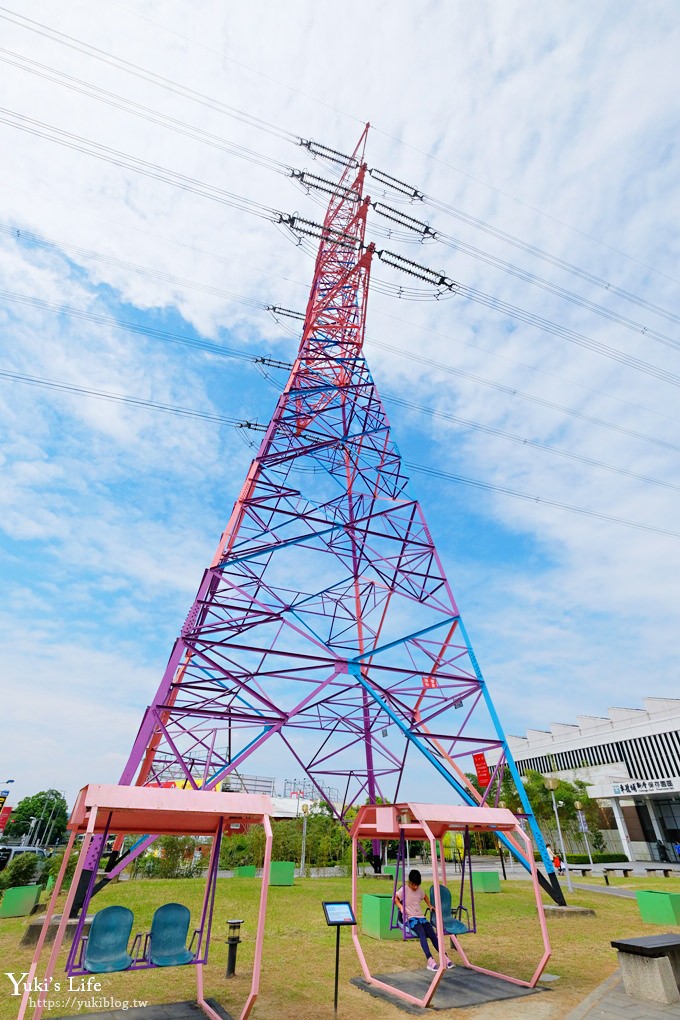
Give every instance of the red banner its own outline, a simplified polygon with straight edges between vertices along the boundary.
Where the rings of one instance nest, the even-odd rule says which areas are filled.
[[[6,825],[13,809],[11,806],[4,806],[0,811],[0,832],[3,832]]]
[[[477,778],[479,783],[482,788],[486,788],[489,784],[491,776],[489,768],[486,761],[484,753],[481,752],[473,755],[473,760],[475,767]]]

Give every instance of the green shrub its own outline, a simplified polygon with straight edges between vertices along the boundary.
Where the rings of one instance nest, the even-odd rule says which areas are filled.
[[[626,862],[628,859],[624,853],[592,853],[592,859],[594,864],[600,864]],[[589,857],[585,854],[567,854],[568,863],[578,865],[588,865],[590,862]],[[538,862],[542,859],[536,850],[533,857]]]
[[[141,872],[145,877],[160,878],[190,878],[198,876],[204,869],[205,865],[202,860],[195,860],[195,853],[197,845],[194,839],[190,837],[177,837],[165,836],[159,838],[156,845],[160,851],[160,855],[148,853],[141,858],[136,873]]]
[[[623,862],[629,861],[624,853],[592,853],[593,864],[599,864]],[[578,865],[590,865],[589,857],[585,854],[567,854],[568,863]]]
[[[0,889],[7,889],[28,885],[40,879],[44,864],[43,859],[32,853],[23,853],[16,856],[0,874]]]
[[[63,860],[65,851],[53,854],[47,861],[42,877],[43,881],[47,881],[50,877],[56,882]],[[67,868],[62,888],[67,889],[73,877],[79,854],[79,851],[72,851]]]

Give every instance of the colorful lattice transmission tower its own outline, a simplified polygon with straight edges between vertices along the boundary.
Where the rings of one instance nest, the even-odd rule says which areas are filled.
[[[486,801],[469,779],[473,755],[491,751],[501,758],[487,790],[498,789],[503,768],[510,772],[549,873],[545,885],[559,902],[563,900],[541,837],[419,503],[409,492],[409,483],[384,409],[363,352],[371,264],[376,248],[365,240],[369,198],[364,196],[366,128],[332,195],[319,237],[318,254],[297,358],[172,653],[160,686],[146,712],[120,782],[132,785],[179,781],[208,790],[223,783],[265,744],[280,740],[323,798],[331,786],[341,791],[340,816],[352,805],[398,798],[405,771],[417,765],[436,771],[464,802]],[[507,847],[521,860],[517,846]]]

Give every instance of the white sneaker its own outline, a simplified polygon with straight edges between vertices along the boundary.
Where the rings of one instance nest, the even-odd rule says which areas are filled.
[[[427,961],[427,969],[431,971],[438,971],[438,965],[432,957],[429,957]]]
[[[447,955],[444,955],[443,961],[445,964],[447,970],[452,969],[453,969],[454,965],[454,963],[449,959]]]

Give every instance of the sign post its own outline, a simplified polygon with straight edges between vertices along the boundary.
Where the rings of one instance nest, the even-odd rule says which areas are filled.
[[[337,1013],[338,1001],[339,961],[340,937],[340,927],[350,925],[355,925],[356,921],[351,904],[347,901],[322,901],[322,905],[328,926],[336,926],[336,948],[335,971],[334,1008],[334,1012]]]

